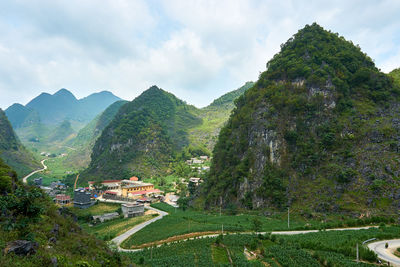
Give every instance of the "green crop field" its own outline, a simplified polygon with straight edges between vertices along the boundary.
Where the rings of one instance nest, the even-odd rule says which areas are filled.
[[[153,215],[147,215],[143,216],[129,218],[119,218],[104,222],[90,227],[88,223],[84,223],[80,224],[83,229],[87,232],[94,235],[98,238],[106,241],[110,240],[119,235],[125,232],[136,225],[137,225],[153,218]]]
[[[163,240],[174,236],[197,232],[216,231],[222,231],[222,226],[224,231],[233,232],[240,232],[253,231],[255,228],[254,221],[259,221],[259,227],[258,231],[265,231],[288,230],[285,214],[278,214],[267,217],[254,213],[234,215],[230,215],[215,213],[208,213],[200,211],[176,209],[169,205],[164,203],[158,203],[151,205],[157,208],[170,213],[162,219],[155,222],[133,235],[122,244],[123,248],[128,248],[150,242]],[[307,220],[297,215],[293,215],[291,219],[290,230],[310,229],[331,228],[341,226],[351,226],[375,223],[372,221],[353,220],[349,221],[338,221],[334,223],[322,223],[318,220]]]
[[[348,231],[322,231],[307,234],[288,236],[269,235],[233,234],[211,238],[203,238],[145,249],[139,252],[125,254],[131,262],[141,266],[231,266],[230,260],[233,266],[278,266],[289,267],[312,266],[353,267],[358,266],[362,267],[373,266],[377,261],[376,256],[360,243],[370,238],[387,239],[400,237],[400,226],[390,226],[375,229]],[[255,257],[249,260],[245,257],[244,248],[254,253]],[[356,263],[356,243],[359,244],[361,262]]]

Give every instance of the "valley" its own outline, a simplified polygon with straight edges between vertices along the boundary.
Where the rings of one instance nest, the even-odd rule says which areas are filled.
[[[246,82],[240,87],[224,94],[202,109],[189,104],[154,84],[129,102],[106,90],[78,99],[67,89],[62,89],[53,94],[42,93],[24,105],[17,103],[0,112],[0,232],[0,266],[30,266],[33,262],[38,266],[379,266],[400,264],[397,254],[400,235],[400,68],[386,74],[376,67],[374,61],[350,41],[314,23],[303,27],[288,40],[268,63],[256,82]]]

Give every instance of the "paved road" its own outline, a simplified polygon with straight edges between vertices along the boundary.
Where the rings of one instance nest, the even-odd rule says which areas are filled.
[[[160,213],[160,216],[156,217],[153,219],[136,226],[124,233],[119,236],[115,237],[112,241],[117,245],[119,251],[126,252],[136,252],[144,249],[124,249],[120,247],[121,243],[132,235],[145,227],[155,221],[162,219],[163,215],[164,216],[169,214],[163,211],[150,207],[147,208]],[[279,231],[271,232],[271,234],[278,235],[290,235],[305,234],[310,233],[319,232],[319,230],[304,230],[300,231]],[[374,228],[378,226],[368,226],[364,227],[342,228],[325,229],[327,231],[337,231],[356,230],[360,230]],[[196,236],[196,238],[209,238],[216,237],[220,234],[206,234],[202,236]],[[237,232],[236,234],[254,234],[254,232]],[[189,238],[182,240],[178,241],[185,241],[192,240],[195,238]],[[266,232],[258,232],[255,234],[266,234]],[[170,242],[166,244],[175,243],[176,242]],[[233,233],[228,233],[231,234]],[[160,246],[162,245],[157,245]]]
[[[43,166],[43,168],[32,172],[23,178],[23,183],[27,184],[25,183],[27,183],[27,179],[34,174],[45,170],[47,169],[47,166],[43,163],[48,159],[45,159],[41,161],[41,163]]]
[[[271,234],[278,235],[290,235],[305,234],[310,233],[319,232],[319,230],[303,230],[299,231],[281,231],[271,232]],[[327,229],[324,231],[337,231],[356,230],[361,230],[373,228],[377,228],[377,226],[368,226],[364,227],[360,227],[344,228],[337,228]],[[262,233],[260,234],[265,234],[263,233]]]
[[[111,240],[111,241],[117,245],[119,251],[129,252],[138,251],[136,250],[130,250],[124,249],[120,247],[121,243],[135,233],[139,231],[148,225],[156,221],[161,219],[166,215],[168,215],[168,213],[154,208],[149,206],[148,205],[147,209],[152,210],[159,213],[160,215],[150,220],[135,226],[126,232],[118,236]]]
[[[397,239],[393,240],[386,240],[375,242],[368,244],[368,248],[373,251],[377,254],[379,258],[390,263],[392,267],[393,266],[400,266],[400,258],[396,257],[393,253],[399,246],[400,248],[400,239]],[[387,243],[388,243],[388,247],[386,250],[385,245]]]

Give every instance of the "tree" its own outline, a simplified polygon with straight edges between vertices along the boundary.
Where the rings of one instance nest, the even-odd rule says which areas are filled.
[[[252,222],[253,224],[253,229],[255,232],[259,232],[261,230],[262,224],[261,220],[257,217],[254,217]]]
[[[180,197],[177,202],[177,203],[182,210],[185,211],[187,209],[189,202],[189,198],[185,197]]]

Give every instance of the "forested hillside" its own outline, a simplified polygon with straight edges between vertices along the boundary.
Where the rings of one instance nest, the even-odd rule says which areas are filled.
[[[1,210],[0,223],[0,266],[119,266],[123,265],[119,254],[111,251],[105,243],[86,233],[74,221],[74,215],[66,208],[57,208],[51,200],[41,189],[24,185],[18,181],[16,173],[0,160],[0,206]]]
[[[393,78],[396,83],[400,85],[400,68],[396,68],[398,69],[395,69],[389,73],[389,77],[390,76]]]
[[[222,200],[222,206],[236,205],[250,209],[260,207],[282,209],[288,206],[308,211],[377,212],[391,212],[400,205],[400,152],[400,118],[399,85],[394,84],[392,79],[377,69],[373,61],[354,44],[314,23],[306,26],[281,46],[281,51],[273,57],[255,85],[236,101],[237,106],[226,125],[221,131],[215,149],[210,174],[203,187],[202,194],[197,201],[204,202],[206,207],[218,206]]]
[[[132,101],[126,104],[121,108],[116,116],[105,129],[94,145],[89,168],[82,175],[83,178],[97,179],[104,179],[112,177],[127,177],[133,174],[150,176],[162,173],[168,172],[170,165],[178,151],[189,144],[188,129],[201,123],[201,119],[194,115],[196,108],[192,106],[188,105],[171,94],[164,91],[154,85]]]
[[[69,140],[66,144],[67,145],[74,148],[74,150],[70,150],[66,158],[62,159],[65,166],[80,168],[85,168],[89,165],[91,152],[96,140],[101,134],[103,130],[110,122],[115,116],[119,110],[127,101],[122,101],[122,100],[114,103],[109,106],[106,110],[96,117],[89,123],[83,128],[82,128],[74,138]]]
[[[5,114],[3,110],[0,109],[0,156],[7,164],[11,166],[16,170],[18,174],[22,176],[27,174],[33,170],[38,168],[42,165],[36,160],[35,160],[31,153],[24,148],[15,134],[12,127]]]
[[[94,146],[90,166],[81,176],[83,181],[87,178],[94,179],[125,178],[131,175],[146,176],[166,175],[172,172],[176,163],[194,156],[205,155],[210,155],[220,129],[227,120],[237,98],[253,85],[251,81],[240,88],[224,95],[216,100],[209,106],[201,109],[188,105],[171,94],[164,91],[155,86],[150,88],[137,98],[122,107],[108,127],[106,127]],[[94,126],[90,124],[82,131],[81,138],[77,137],[76,140],[84,138],[86,131]]]
[[[229,117],[231,112],[234,107],[234,101],[240,96],[247,90],[255,84],[252,82],[247,82],[241,87],[233,91],[227,93],[220,97],[216,99],[208,106],[204,108],[198,110],[198,116],[203,120],[202,124],[197,126],[190,130],[190,137],[191,143],[197,146],[205,146],[208,150],[211,153],[217,140],[218,135],[221,128],[225,124]]]

